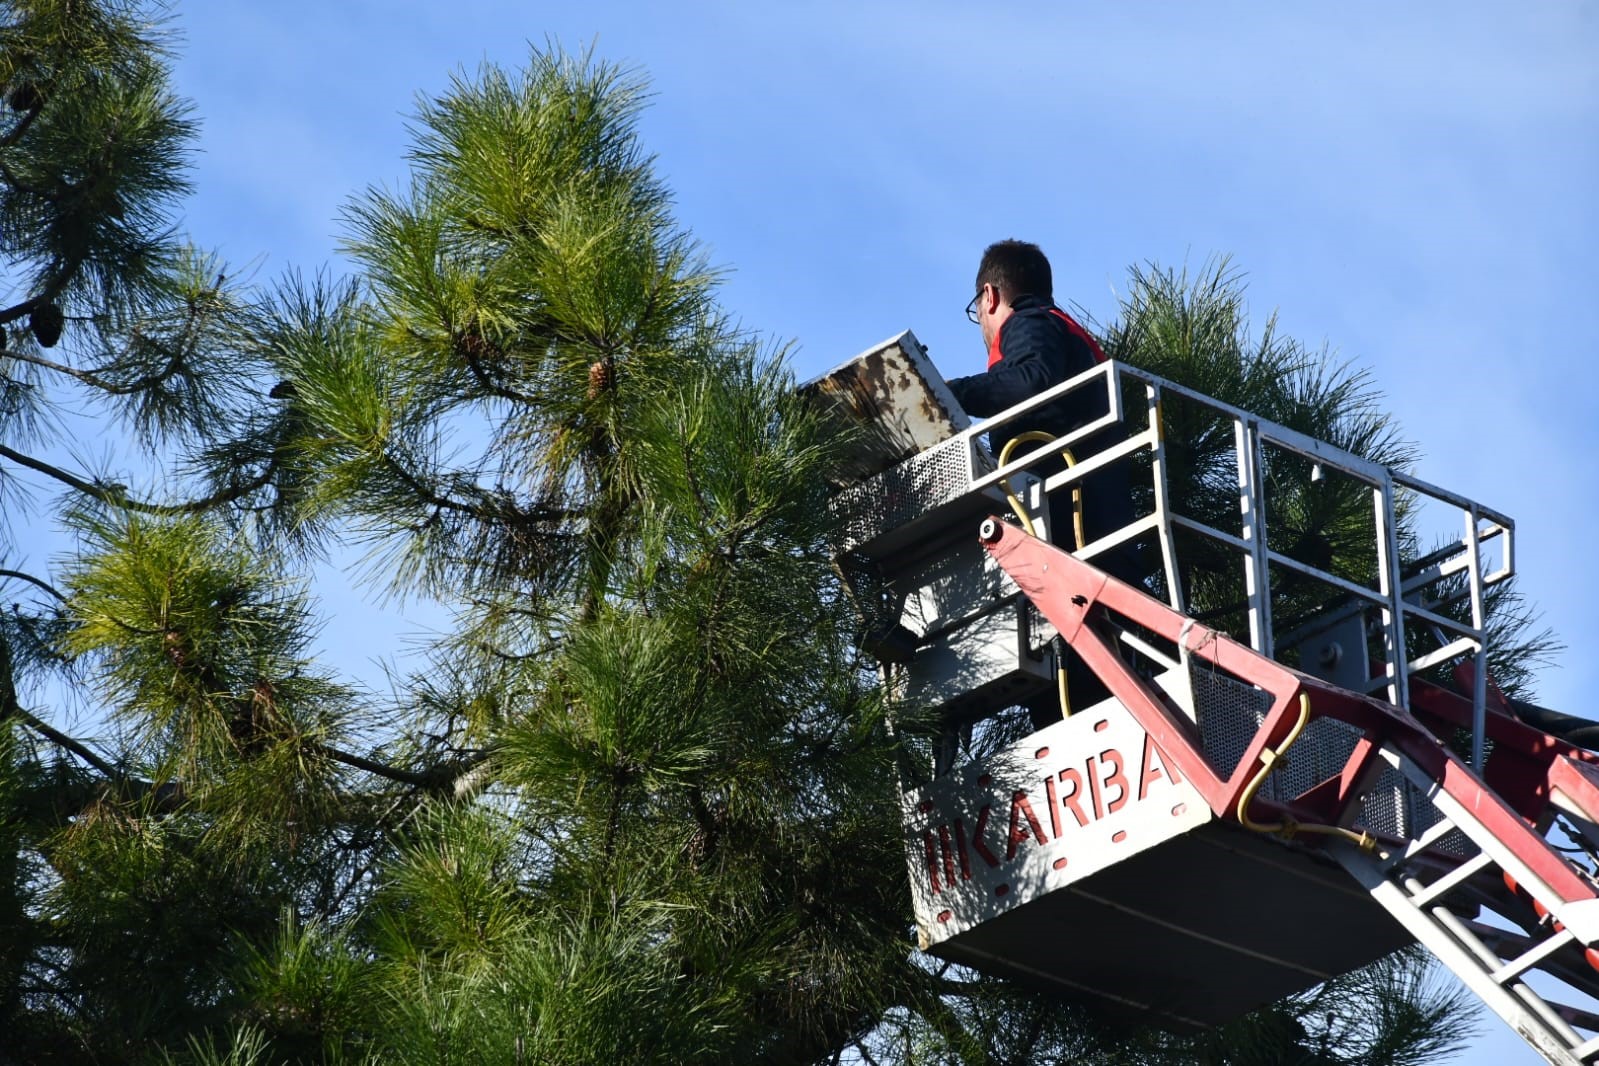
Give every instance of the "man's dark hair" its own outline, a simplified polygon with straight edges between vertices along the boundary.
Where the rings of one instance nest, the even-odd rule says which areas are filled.
[[[980,292],[984,285],[993,285],[1007,302],[1021,296],[1033,296],[1053,301],[1052,271],[1048,260],[1038,245],[1014,239],[1007,239],[992,244],[984,251],[976,277],[975,289]]]

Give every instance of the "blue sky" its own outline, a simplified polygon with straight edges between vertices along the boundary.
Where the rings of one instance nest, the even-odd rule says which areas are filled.
[[[1004,7],[937,3],[452,3],[179,2],[178,90],[194,100],[204,130],[185,227],[264,280],[289,267],[315,268],[336,258],[339,206],[365,186],[403,177],[404,120],[417,93],[441,90],[452,70],[487,60],[513,67],[544,40],[639,68],[656,91],[641,132],[677,198],[680,218],[728,271],[723,300],[748,326],[796,344],[796,367],[807,377],[904,328],[913,328],[949,375],[981,369],[980,339],[961,315],[980,248],[1001,236],[1037,240],[1053,258],[1058,296],[1108,318],[1131,264],[1196,265],[1224,253],[1246,274],[1256,322],[1277,310],[1282,331],[1368,367],[1423,457],[1416,472],[1516,518],[1522,587],[1569,646],[1538,687],[1542,703],[1598,718],[1599,570],[1591,542],[1599,524],[1599,378],[1595,254],[1599,225],[1599,6],[1592,3],[1096,3]],[[1488,1035],[1460,1063],[1533,1062],[1530,1053],[1491,1020]],[[358,660],[382,652],[381,637],[331,650]]]

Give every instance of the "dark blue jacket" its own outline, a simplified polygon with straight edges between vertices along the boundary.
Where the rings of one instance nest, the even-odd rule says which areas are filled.
[[[951,379],[948,383],[961,407],[971,416],[990,417],[1095,366],[1104,356],[1097,344],[1083,328],[1048,301],[1024,295],[1012,301],[1013,311],[997,333],[987,373]],[[1059,437],[1105,414],[1109,404],[1102,384],[1090,385],[1013,422],[991,436],[989,445],[996,458],[1008,438],[1033,429]],[[1090,541],[1129,523],[1133,517],[1124,462],[1083,480],[1085,533]],[[1056,492],[1051,501],[1051,538],[1066,548],[1074,548],[1069,492]],[[1123,438],[1121,427],[1113,426],[1073,446],[1074,457],[1080,461]],[[1124,550],[1100,559],[1099,565],[1127,581],[1135,569]],[[1045,477],[1064,468],[1062,459],[1052,457],[1030,468]],[[1038,444],[1020,445],[1012,457],[1037,448]]]
[[[990,417],[1095,366],[1103,357],[1096,344],[1082,328],[1046,300],[1023,295],[1013,300],[1013,311],[996,335],[987,373],[953,379],[948,383],[965,412],[978,417]],[[1105,413],[1106,407],[1104,391],[1093,388],[1082,390],[1005,427],[1006,438],[1030,430],[1041,430],[1059,436]],[[1004,441],[993,440],[996,454]]]

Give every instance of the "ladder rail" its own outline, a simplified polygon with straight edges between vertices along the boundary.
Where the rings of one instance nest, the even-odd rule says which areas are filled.
[[[1581,1036],[1545,1004],[1542,1011],[1531,1004],[1543,1002],[1534,990],[1526,989],[1533,1001],[1516,990],[1526,984],[1518,978],[1511,985],[1493,981],[1487,964],[1457,933],[1414,904],[1402,886],[1384,874],[1370,858],[1352,846],[1337,841],[1328,848],[1331,854],[1370,894],[1472,992],[1543,1057],[1555,1066],[1581,1066],[1594,1060],[1577,1056],[1577,1048],[1583,1044]],[[1470,937],[1483,952],[1480,941]]]
[[[1279,762],[1291,726],[1290,708],[1307,692],[1311,699],[1302,719],[1330,718],[1360,731],[1342,769],[1300,798],[1316,798],[1327,825],[1349,825],[1380,765],[1394,769],[1437,814],[1419,829],[1408,816],[1400,823],[1401,838],[1380,854],[1337,837],[1314,838],[1385,910],[1548,1061],[1564,1066],[1599,1061],[1599,1035],[1583,1035],[1567,1018],[1593,1015],[1550,1004],[1528,980],[1545,974],[1599,1001],[1599,973],[1583,973],[1573,965],[1599,941],[1599,884],[1546,840],[1539,821],[1512,807],[1416,717],[1380,701],[1295,672],[1167,607],[1052,546],[991,518],[980,534],[991,555],[1138,722],[1168,752],[1218,816],[1242,821],[1246,782],[1265,761]],[[1271,695],[1273,702],[1234,769],[1225,776],[1212,769],[1191,724],[1122,661],[1107,635],[1111,614],[1177,646],[1178,656],[1225,672]],[[1476,907],[1496,868],[1505,878],[1494,907],[1524,906],[1534,927],[1542,917],[1544,934],[1512,945],[1503,956],[1476,934],[1455,907]],[[1599,769],[1532,740],[1501,730],[1509,751],[1548,749],[1544,778],[1560,781],[1567,796],[1599,802]],[[1471,844],[1471,855],[1451,857],[1439,847],[1455,832]],[[1541,810],[1552,811],[1552,787],[1544,786]],[[1436,871],[1427,885],[1418,877],[1421,866]],[[1292,816],[1298,799],[1277,805]]]

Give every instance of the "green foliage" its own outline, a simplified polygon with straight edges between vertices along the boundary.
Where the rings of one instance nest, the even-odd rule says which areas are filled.
[[[305,756],[306,744],[323,739],[334,726],[341,699],[338,688],[310,673],[308,611],[299,592],[261,570],[261,560],[226,542],[213,524],[193,516],[158,519],[136,514],[98,514],[85,510],[72,517],[84,551],[62,574],[74,625],[63,634],[62,649],[81,665],[96,664],[97,691],[114,718],[129,725],[134,745],[157,758],[161,776],[184,779],[192,789],[221,767],[277,752],[270,770],[244,792],[256,804],[271,794],[315,789],[326,762]],[[266,816],[293,813],[289,810],[261,812]]]
[[[276,936],[261,949],[250,951],[240,964],[238,978],[247,1006],[240,1014],[253,1020],[235,1028],[235,1050],[243,1040],[264,1050],[270,1046],[277,1057],[307,1061],[344,1061],[350,1034],[359,1032],[374,1019],[367,995],[374,990],[368,966],[345,936],[317,919],[301,921],[292,909],[281,913]]]
[[[377,359],[385,379],[360,374],[345,386],[345,402],[390,415],[392,423],[359,425],[371,470],[355,471],[373,502],[374,534],[404,561],[394,575],[429,592],[467,583],[493,594],[511,581],[545,593],[583,581],[591,606],[604,593],[615,542],[630,521],[633,488],[624,474],[641,406],[728,342],[709,299],[712,277],[691,239],[678,229],[631,128],[642,91],[636,78],[588,59],[535,52],[522,75],[486,68],[475,78],[457,76],[447,94],[419,106],[411,183],[403,192],[372,190],[348,207],[349,251],[364,270],[371,344],[336,363],[342,368]],[[441,437],[466,410],[486,416],[473,433],[449,438],[474,453],[447,474],[439,468]],[[575,534],[595,545],[585,565],[573,569],[563,542]],[[313,366],[288,366],[286,375],[300,393],[320,379]],[[415,520],[397,527],[393,519],[402,506]],[[588,516],[580,532],[566,520],[576,512]]]
[[[534,49],[524,70],[461,72],[440,97],[418,101],[407,182],[357,195],[344,212],[353,278],[295,277],[255,290],[170,233],[190,132],[186,109],[167,94],[158,8],[112,0],[30,0],[1,6],[0,241],[28,299],[0,313],[11,341],[0,361],[0,506],[19,516],[18,470],[56,489],[71,548],[44,577],[0,563],[19,600],[0,619],[0,1025],[17,1060],[195,1064],[717,1062],[1088,1062],[1419,1061],[1442,1053],[1459,1008],[1408,984],[1414,970],[1374,973],[1276,1007],[1204,1041],[1107,1029],[1083,1010],[942,968],[911,952],[896,771],[905,754],[850,639],[855,623],[832,570],[826,473],[840,444],[797,397],[782,352],[736,330],[716,302],[715,273],[682,227],[636,133],[643,80],[589,56]],[[1386,462],[1406,458],[1363,378],[1274,335],[1249,340],[1235,276],[1221,264],[1197,279],[1141,272],[1108,345],[1115,354]],[[317,606],[305,593],[308,562],[364,549],[366,587],[443,604],[455,622],[378,696],[337,683],[312,658]],[[1173,408],[1193,509],[1235,507],[1230,429]],[[1288,528],[1327,535],[1338,566],[1357,573],[1345,506],[1286,465],[1274,472],[1273,506]],[[130,474],[70,471],[28,452],[67,443],[55,419],[95,410],[131,435]],[[99,737],[66,733],[72,700]],[[1382,1002],[1381,1025],[1359,1022],[1351,1003]],[[1329,1009],[1341,1052],[1317,1044]]]
[[[188,1039],[185,1053],[175,1054],[163,1051],[161,1061],[168,1066],[254,1066],[260,1066],[271,1061],[269,1045],[264,1034],[250,1027],[242,1027],[232,1034],[232,1041],[219,1041],[214,1037],[192,1037]]]
[[[166,36],[147,5],[117,0],[16,0],[0,7],[0,250],[15,303],[0,309],[4,341],[0,370],[0,456],[86,498],[154,511],[166,506],[196,510],[261,489],[231,476],[215,497],[168,504],[139,500],[121,480],[65,469],[29,450],[71,438],[72,426],[92,410],[130,431],[154,482],[185,492],[159,468],[183,465],[188,456],[163,452],[170,443],[188,447],[214,440],[248,401],[254,364],[239,348],[244,311],[221,263],[174,237],[171,213],[189,188],[186,170],[194,130],[186,106],[167,89]],[[0,469],[0,547],[8,546],[9,525],[32,510],[13,471]]]
[[[12,0],[0,14],[0,76],[10,107],[0,131],[5,151],[5,196],[0,199],[0,246],[9,260],[36,263],[29,282],[30,301],[0,313],[0,321],[10,321],[51,302],[95,314],[122,308],[164,264],[166,212],[189,187],[183,173],[186,144],[193,131],[186,109],[168,90],[162,43],[133,3],[83,3],[70,0]]]
[[[1310,1040],[1324,1049],[1335,1048],[1342,1062],[1365,1065],[1417,1066],[1456,1054],[1469,1045],[1476,1031],[1469,1019],[1469,992],[1457,985],[1446,985],[1421,948],[1415,947],[1332,981],[1317,992],[1300,998],[1294,1007],[1310,1025]],[[1367,1010],[1356,1012],[1325,1012],[1326,1002],[1344,997],[1367,1005]]]
[[[368,976],[373,999],[367,1003],[378,1057],[430,1062],[590,1062],[599,1057],[621,1061],[692,1061],[725,1046],[733,1022],[732,999],[716,983],[685,980],[667,949],[680,908],[633,896],[632,888],[659,888],[654,878],[615,878],[609,899],[597,899],[574,886],[558,899],[529,891],[515,876],[527,863],[515,825],[483,812],[434,812],[391,868],[390,878],[377,895],[370,923],[379,971]]]

